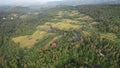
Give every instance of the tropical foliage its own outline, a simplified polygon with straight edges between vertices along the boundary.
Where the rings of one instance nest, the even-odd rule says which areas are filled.
[[[61,6],[49,9],[41,10],[43,11],[35,11],[28,14],[29,13],[12,12],[8,13],[0,12],[0,64],[0,68],[119,68],[120,62],[120,27],[120,14],[119,9],[120,11],[120,5],[88,5],[84,6]],[[52,43],[56,43],[56,46],[51,46]]]

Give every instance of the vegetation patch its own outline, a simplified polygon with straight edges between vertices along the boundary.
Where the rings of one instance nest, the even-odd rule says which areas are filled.
[[[114,34],[112,33],[108,33],[104,34],[101,34],[101,39],[106,39],[112,41],[116,41],[114,40],[118,37]]]
[[[42,40],[42,39],[47,37],[50,36],[57,34],[52,32],[60,30],[58,31],[70,31],[79,30],[84,27],[84,28],[88,26],[84,25],[87,24],[91,24],[90,26],[93,24],[96,24],[95,22],[91,23],[86,22],[86,20],[92,21],[92,18],[88,16],[84,16],[86,15],[79,13],[78,11],[72,10],[74,11],[60,11],[58,12],[58,16],[65,17],[63,16],[68,16],[68,18],[60,19],[56,17],[55,19],[51,19],[57,22],[46,22],[45,24],[37,26],[36,28],[37,30],[31,35],[22,36],[11,39],[16,43],[19,43],[21,47],[30,47],[37,43],[38,41]],[[84,33],[86,37],[87,36],[90,34],[87,32],[83,31],[83,35]],[[74,17],[74,16],[76,17],[71,19],[71,17]],[[82,20],[82,22],[80,21],[77,20]]]
[[[38,30],[31,35],[27,36],[22,36],[11,39],[16,43],[19,43],[21,47],[31,47],[32,46],[40,40],[48,36],[54,35],[55,34],[45,32],[43,31],[38,31]]]
[[[79,28],[82,28],[78,25],[74,25],[69,23],[65,23],[59,22],[61,23],[55,23],[57,24],[51,23],[46,23],[50,25],[55,29],[64,30],[70,31],[71,30],[81,29]]]

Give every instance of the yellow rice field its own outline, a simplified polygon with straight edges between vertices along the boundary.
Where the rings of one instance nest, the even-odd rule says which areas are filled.
[[[11,39],[16,43],[19,43],[20,45],[20,47],[30,47],[36,43],[39,41],[37,40],[40,40],[44,38],[45,37],[50,36],[48,35],[53,35],[55,34],[45,32],[43,31],[38,31],[37,29],[37,31],[33,33],[33,34],[28,36],[26,35],[27,36],[22,36]]]

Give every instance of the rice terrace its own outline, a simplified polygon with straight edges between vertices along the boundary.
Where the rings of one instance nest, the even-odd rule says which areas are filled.
[[[58,32],[62,31],[60,32],[64,31],[62,32],[66,31],[70,32],[69,31],[79,30],[83,30],[81,29],[85,26],[83,25],[89,25],[84,28],[91,27],[93,26],[91,24],[95,22],[91,19],[93,18],[89,18],[89,16],[84,16],[86,15],[82,16],[78,18],[79,17],[72,19],[62,19],[60,20],[59,18],[57,19],[56,17],[56,20],[59,20],[61,21],[57,22],[52,23],[54,22],[48,22],[42,25],[40,25],[36,27],[36,31],[31,35],[28,35],[16,37],[12,39],[15,43],[19,43],[21,47],[31,47],[32,46],[40,40],[43,40],[41,39],[45,38],[49,36],[53,36],[51,35],[56,36],[57,34],[57,32],[52,32],[55,31],[60,31]],[[76,11],[71,11],[71,13],[69,12],[67,12],[73,15],[70,15],[71,18],[73,16],[74,18],[76,14],[79,15],[77,14],[82,15],[78,12]],[[63,14],[68,11],[61,11],[57,14],[59,15],[60,12],[62,12]],[[60,17],[62,18],[62,13],[60,16],[57,16]],[[69,18],[69,14],[67,15]],[[89,20],[88,21],[88,22],[85,21]],[[75,13],[72,13],[73,12]],[[81,21],[83,22],[80,22]]]
[[[26,1],[18,0],[0,0],[0,68],[120,68],[120,1],[118,0],[24,0]]]

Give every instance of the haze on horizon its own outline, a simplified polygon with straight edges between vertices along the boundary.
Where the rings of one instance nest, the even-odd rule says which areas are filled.
[[[23,0],[25,1],[21,0],[0,0],[0,5],[24,5],[22,6],[29,5],[39,5],[37,4],[41,5],[39,4],[44,4],[48,2],[61,1],[69,1],[67,2],[72,1],[79,1],[79,3],[83,2],[81,3],[87,3],[85,4],[89,3],[93,3],[94,5],[94,3],[107,2],[112,1],[116,1],[116,2],[120,0]]]
[[[36,4],[34,3],[39,4],[37,3],[42,4],[49,2],[56,1],[63,1],[61,0],[23,0],[25,1],[21,0],[0,0],[0,5],[23,5],[27,4],[25,5]]]

